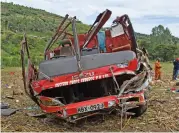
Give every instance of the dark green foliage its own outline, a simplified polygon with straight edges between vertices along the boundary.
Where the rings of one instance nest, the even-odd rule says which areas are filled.
[[[162,61],[172,61],[174,58],[179,57],[179,38],[173,36],[168,28],[165,28],[161,25],[160,25],[153,28],[152,31],[151,35],[140,37],[138,39],[139,46],[142,47],[146,48],[148,51],[151,59],[154,60],[159,57]]]

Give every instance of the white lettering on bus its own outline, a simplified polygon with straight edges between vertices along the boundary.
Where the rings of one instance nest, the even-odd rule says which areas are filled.
[[[64,82],[63,82],[55,84],[55,87],[67,86],[68,85],[68,81]]]
[[[100,75],[86,78],[83,78],[79,80],[79,79],[68,81],[55,84],[55,87],[68,86],[66,85],[76,84],[82,82],[87,82],[100,79],[109,77],[109,75],[107,74],[103,74],[105,75]]]

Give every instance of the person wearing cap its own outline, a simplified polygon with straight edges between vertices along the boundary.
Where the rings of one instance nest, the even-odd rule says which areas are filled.
[[[155,80],[160,80],[161,78],[161,68],[162,68],[160,63],[160,59],[158,58],[155,63]]]
[[[179,73],[179,58],[176,58],[173,62],[174,67],[173,72],[173,80],[178,80],[177,77]]]

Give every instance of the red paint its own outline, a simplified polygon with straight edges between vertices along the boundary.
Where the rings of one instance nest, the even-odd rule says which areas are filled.
[[[123,95],[119,97],[117,96],[109,96],[98,98],[97,99],[89,100],[81,102],[70,104],[68,104],[64,106],[45,106],[42,104],[40,104],[41,109],[45,112],[47,113],[51,113],[60,112],[58,111],[63,112],[61,111],[65,110],[67,114],[67,116],[71,116],[77,114],[77,109],[80,107],[92,105],[99,103],[104,103],[105,108],[109,108],[108,106],[108,102],[111,101],[115,101],[115,104],[118,105],[120,104],[120,99],[123,99],[133,97],[139,97],[139,102],[137,103],[141,104],[139,103],[144,103],[145,101],[143,94],[145,92],[141,91],[143,92],[139,92],[134,94],[129,94]],[[40,97],[40,100],[48,100],[48,98]],[[60,117],[62,117],[64,116],[58,113],[56,115]],[[132,104],[133,102],[134,101],[130,102],[128,102]]]
[[[37,93],[40,93],[42,90],[55,88],[55,84],[57,84],[63,82],[68,82],[67,86],[72,84],[71,80],[72,82],[72,77],[75,75],[79,75],[79,72],[76,73],[70,74],[54,77],[52,78],[53,82],[51,82],[45,79],[46,80],[34,81],[33,80],[32,85],[34,89]],[[113,71],[115,75],[119,75],[123,72],[132,72],[136,70],[137,66],[137,60],[135,59],[131,61],[130,60],[128,67],[124,68],[119,68],[115,65],[110,65],[113,67]],[[83,71],[83,73],[87,73],[94,72],[94,76],[98,76],[107,74],[110,77],[112,77],[111,71],[109,70],[109,66],[105,66],[107,67],[98,68],[96,69]],[[101,79],[103,78],[105,77],[101,77]],[[95,79],[93,80],[97,80],[99,79]]]
[[[78,36],[78,40],[80,48],[82,48],[87,37],[85,34],[79,34]],[[97,37],[96,35],[89,43],[87,47],[90,48],[92,48],[98,46],[98,42]],[[74,44],[74,38],[72,37],[68,38],[70,39],[73,44]]]
[[[13,75],[15,74],[15,72],[11,72],[8,74]]]

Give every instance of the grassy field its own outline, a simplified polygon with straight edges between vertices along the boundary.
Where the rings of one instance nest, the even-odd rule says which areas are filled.
[[[177,98],[179,94],[168,91],[166,89],[173,87],[175,83],[171,81],[172,75],[172,67],[173,69],[172,63],[162,63],[162,81],[153,83],[151,92],[150,93],[148,109],[141,117],[135,118],[130,118],[125,121],[122,131],[146,131],[144,132],[151,131],[158,131],[162,132],[167,131],[179,131],[179,102]],[[49,132],[70,131],[121,131],[120,126],[120,116],[111,115],[105,116],[105,120],[103,121],[98,117],[94,119],[83,120],[83,124],[70,126],[59,120],[50,116],[46,118],[37,118],[31,117],[26,115],[26,113],[31,112],[36,112],[36,110],[22,110],[17,112],[13,115],[8,117],[1,117],[1,131],[17,131],[22,132],[34,131],[38,132],[43,131]],[[34,106],[34,103],[28,98],[24,92],[23,87],[21,73],[21,68],[4,68],[1,72],[1,101],[9,103],[12,108],[16,108],[21,109],[25,107]],[[14,95],[14,99],[9,99],[5,96],[12,96],[13,92],[16,92],[16,95]],[[14,75],[11,75],[10,72],[15,72]],[[19,99],[19,102],[15,101]]]

